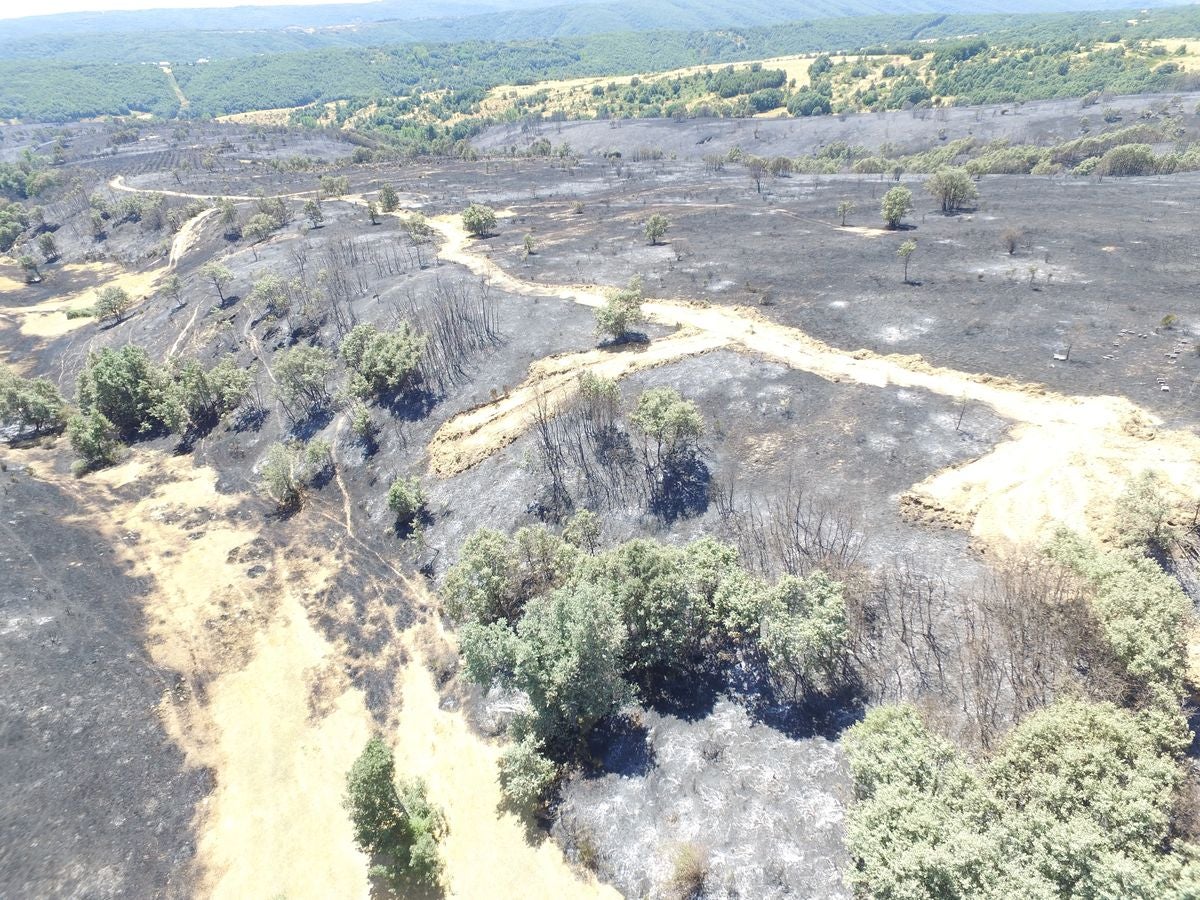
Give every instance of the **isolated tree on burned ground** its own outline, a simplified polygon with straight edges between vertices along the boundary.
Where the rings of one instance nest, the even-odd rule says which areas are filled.
[[[614,341],[619,341],[627,337],[634,327],[645,322],[646,317],[641,307],[644,299],[642,276],[633,276],[626,288],[610,291],[604,304],[595,310],[597,335],[603,336],[607,335]]]
[[[488,206],[472,203],[462,212],[462,224],[469,234],[476,237],[484,237],[490,235],[495,229],[497,222],[497,218],[494,210]]]

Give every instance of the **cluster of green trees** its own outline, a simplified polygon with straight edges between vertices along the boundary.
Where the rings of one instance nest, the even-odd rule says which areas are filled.
[[[1171,522],[1174,514],[1157,477],[1149,473],[1134,480],[1117,502],[1113,543],[1105,550],[1069,531],[1060,532],[1045,550],[1046,562],[1082,589],[1095,620],[1095,636],[1119,673],[1117,684],[1091,683],[1090,700],[1061,697],[1026,716],[987,761],[972,765],[960,750],[934,733],[912,706],[874,708],[845,738],[857,795],[848,820],[847,845],[855,862],[849,878],[867,896],[936,898],[1081,897],[1187,898],[1200,894],[1200,848],[1182,837],[1176,825],[1187,798],[1185,756],[1192,737],[1183,714],[1188,637],[1194,625],[1193,606],[1176,579],[1164,572],[1150,555],[1177,552],[1180,536]],[[1078,640],[1093,639],[1085,628]]]
[[[818,572],[805,578],[785,577],[772,584],[746,571],[733,548],[707,536],[678,548],[639,538],[600,553],[598,519],[584,510],[567,521],[561,537],[542,526],[522,528],[511,536],[481,528],[464,543],[458,563],[448,572],[442,592],[446,611],[460,626],[460,646],[467,676],[485,687],[497,684],[524,693],[530,709],[512,724],[514,746],[505,754],[504,787],[516,803],[543,798],[551,788],[560,763],[573,759],[591,730],[637,695],[653,697],[720,667],[735,658],[764,667],[781,698],[792,701],[839,688],[845,669],[848,628],[841,585]]]
[[[1067,59],[1072,48],[1105,40],[1132,40],[1195,33],[1198,15],[1192,7],[1141,13],[975,16],[882,16],[798,21],[736,31],[649,31],[502,42],[493,40],[389,45],[377,38],[362,46],[332,47],[320,45],[361,43],[374,29],[331,30],[307,37],[294,32],[194,34],[185,39],[159,35],[149,43],[164,44],[163,49],[130,56],[148,37],[134,34],[122,42],[91,38],[57,38],[52,53],[31,53],[23,41],[21,62],[0,62],[0,117],[55,121],[138,110],[169,117],[181,111],[169,77],[156,66],[133,64],[148,59],[174,59],[173,74],[190,102],[186,115],[203,116],[353,98],[362,102],[452,90],[452,99],[433,101],[416,121],[397,105],[376,124],[395,133],[398,141],[415,148],[429,141],[452,147],[480,123],[435,126],[428,119],[444,122],[476,107],[482,91],[503,83],[529,84],[541,80],[577,76],[599,76],[683,67],[702,59],[713,65],[798,53],[866,48],[864,54],[935,53],[937,82],[929,86],[910,72],[880,73],[879,82],[856,99],[856,108],[891,108],[927,100],[931,93],[976,102],[1076,95],[1098,88],[1119,92],[1170,89],[1181,74],[1138,55]],[[725,76],[713,73],[714,82],[732,98],[759,96],[750,111],[779,99],[763,93],[784,88],[763,75],[759,81],[725,85]],[[963,59],[955,35],[982,33],[1001,54],[978,51]],[[804,90],[791,105],[801,114],[826,111],[820,90]],[[943,52],[909,40],[919,32],[923,38],[948,38],[951,48]],[[672,100],[646,97],[642,107],[658,107],[665,116]],[[119,65],[97,66],[94,61],[103,55]],[[1031,55],[1027,60],[1007,52],[1011,47]],[[479,37],[490,38],[505,31],[492,29]],[[58,54],[76,60],[46,58]]]
[[[70,418],[67,426],[71,442],[85,469],[113,463],[122,443],[158,433],[176,433],[186,440],[211,429],[222,417],[238,408],[250,395],[252,375],[228,356],[207,369],[198,359],[170,359],[162,366],[153,362],[142,347],[128,345],[119,349],[106,349],[90,354],[77,382],[78,413]]]
[[[27,379],[18,375],[7,365],[0,364],[0,428],[14,429],[18,432],[50,433],[60,431],[67,425],[67,405],[55,384],[44,378]]]
[[[371,874],[386,880],[392,888],[403,894],[407,885],[431,887],[439,883],[444,868],[438,847],[447,829],[444,814],[430,802],[424,782],[419,779],[397,779],[393,754],[380,737],[370,739],[346,776],[344,806],[349,814],[357,846],[372,858]]]

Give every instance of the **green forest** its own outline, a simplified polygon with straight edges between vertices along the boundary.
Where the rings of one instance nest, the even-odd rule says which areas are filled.
[[[935,52],[928,40],[967,33],[984,35],[988,51],[960,60],[949,54],[930,93],[955,96],[961,102],[1011,101],[1077,95],[1101,89],[1117,93],[1182,89],[1187,79],[1170,64],[1149,65],[1143,57],[1125,54],[1118,42],[1200,33],[1200,7],[1184,7],[1153,12],[1127,24],[1136,13],[1030,15],[867,17],[800,22],[733,31],[653,31],[507,42],[479,41],[399,45],[385,48],[334,48],[226,58],[173,66],[175,78],[189,102],[186,116],[207,117],[258,109],[299,106],[318,101],[411,97],[435,90],[478,91],[505,83],[529,84],[546,79],[627,74],[701,64],[719,64],[794,53],[852,51],[866,54]],[[169,76],[154,65],[11,61],[0,62],[0,118],[57,122],[98,115],[143,112],[169,118],[181,113]],[[1076,49],[1102,41],[1113,44],[1113,53],[1076,61]],[[927,99],[902,90],[884,108]],[[792,107],[824,112],[831,106],[808,100]],[[619,114],[655,114],[651,108]],[[755,90],[781,89],[782,85],[765,85]],[[868,99],[860,108],[875,108]]]

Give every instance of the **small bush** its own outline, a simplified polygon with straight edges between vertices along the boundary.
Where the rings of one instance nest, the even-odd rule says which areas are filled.
[[[646,319],[641,307],[644,298],[642,277],[634,275],[626,288],[609,292],[605,304],[595,310],[596,330],[599,335],[607,335],[617,341],[627,335],[634,326],[644,323]]]
[[[468,233],[476,237],[488,236],[496,228],[497,218],[495,212],[489,207],[478,204],[470,204],[462,214],[462,222]]]
[[[110,465],[116,461],[121,445],[115,427],[102,413],[96,412],[89,415],[76,415],[71,417],[67,424],[67,432],[72,449],[80,459],[80,471],[86,471]]]
[[[672,873],[665,887],[667,896],[675,900],[699,900],[704,894],[705,887],[709,874],[709,863],[707,854],[695,843],[689,842],[680,845],[675,851],[672,858]]]
[[[412,527],[425,505],[426,499],[419,482],[415,477],[402,477],[395,478],[389,489],[387,495],[388,508],[395,514],[397,527]]]
[[[558,766],[539,752],[539,745],[529,736],[506,748],[499,760],[499,781],[503,797],[517,809],[535,811],[543,807],[558,778]]]

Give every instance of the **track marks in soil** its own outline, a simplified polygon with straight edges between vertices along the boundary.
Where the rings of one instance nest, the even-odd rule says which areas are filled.
[[[1112,396],[1073,397],[1052,393],[1039,386],[933,366],[918,356],[883,356],[866,350],[848,351],[827,345],[798,329],[773,323],[752,309],[655,298],[642,307],[652,323],[676,327],[699,348],[725,346],[757,355],[834,382],[913,388],[985,406],[1015,423],[1006,440],[983,457],[939,472],[907,491],[901,504],[909,513],[971,531],[974,537],[992,546],[1041,541],[1060,523],[1087,531],[1100,521],[1128,478],[1150,468],[1163,472],[1185,496],[1200,497],[1200,438],[1191,432],[1161,430],[1159,419],[1126,399]],[[431,454],[434,473],[462,471],[514,440],[523,419],[526,427],[545,396],[565,400],[563,385],[596,362],[590,352],[554,358],[551,381],[534,365],[529,379],[518,391],[449,420],[435,436]],[[457,216],[442,216],[430,221],[442,238],[440,255],[509,292],[534,297],[553,297],[594,307],[604,302],[603,291],[593,286],[530,283],[503,270],[465,233]]]

